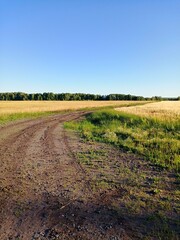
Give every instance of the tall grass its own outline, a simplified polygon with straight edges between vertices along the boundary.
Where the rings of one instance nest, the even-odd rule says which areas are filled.
[[[179,121],[166,122],[156,119],[147,118],[125,113],[120,113],[116,111],[112,110],[106,111],[98,111],[91,114],[86,117],[86,119],[81,122],[75,122],[67,123],[66,126],[67,127],[78,130],[83,138],[90,140],[94,140],[109,143],[115,145],[120,148],[126,151],[140,154],[155,164],[164,168],[174,169],[179,172],[180,164],[180,126]]]

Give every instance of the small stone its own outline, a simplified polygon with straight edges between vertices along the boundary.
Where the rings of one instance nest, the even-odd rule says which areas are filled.
[[[34,235],[34,239],[40,238],[39,237],[39,233],[35,233]]]

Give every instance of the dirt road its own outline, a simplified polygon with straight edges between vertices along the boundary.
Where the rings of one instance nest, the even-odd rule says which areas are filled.
[[[89,176],[77,160],[74,154],[74,150],[79,148],[81,143],[71,136],[71,141],[62,124],[66,121],[82,118],[86,112],[75,112],[33,120],[27,120],[8,125],[0,128],[0,159],[1,163],[0,172],[0,239],[4,240],[17,239],[30,240],[39,239],[130,239],[125,232],[122,221],[116,214],[103,205],[101,194],[99,193],[94,194],[89,183]]]

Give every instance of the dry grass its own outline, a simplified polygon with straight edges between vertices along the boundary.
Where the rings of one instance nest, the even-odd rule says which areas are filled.
[[[68,110],[75,110],[83,108],[101,107],[110,106],[120,106],[131,105],[141,103],[143,103],[143,101],[137,102],[139,101],[0,101],[0,115],[9,114],[20,113],[24,113],[24,112],[28,113],[35,112],[50,112]]]
[[[116,108],[116,110],[134,114],[147,117],[151,117],[156,118],[162,120],[178,120],[180,117],[180,101],[163,101],[161,102],[149,103],[145,105],[128,107]]]

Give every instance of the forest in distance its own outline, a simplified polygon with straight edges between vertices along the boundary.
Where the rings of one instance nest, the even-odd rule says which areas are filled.
[[[26,100],[33,101],[42,101],[40,100],[50,101],[54,100],[61,101],[78,101],[87,100],[100,101],[105,100],[103,101],[112,100],[131,100],[135,101],[148,100],[171,100],[173,101],[180,100],[180,96],[173,98],[166,98],[159,96],[147,97],[131,95],[132,94],[113,94],[103,95],[97,94],[77,93],[54,93],[50,92],[38,93],[34,93],[14,92],[7,92],[3,93],[0,93],[0,100],[3,101],[28,101]]]

